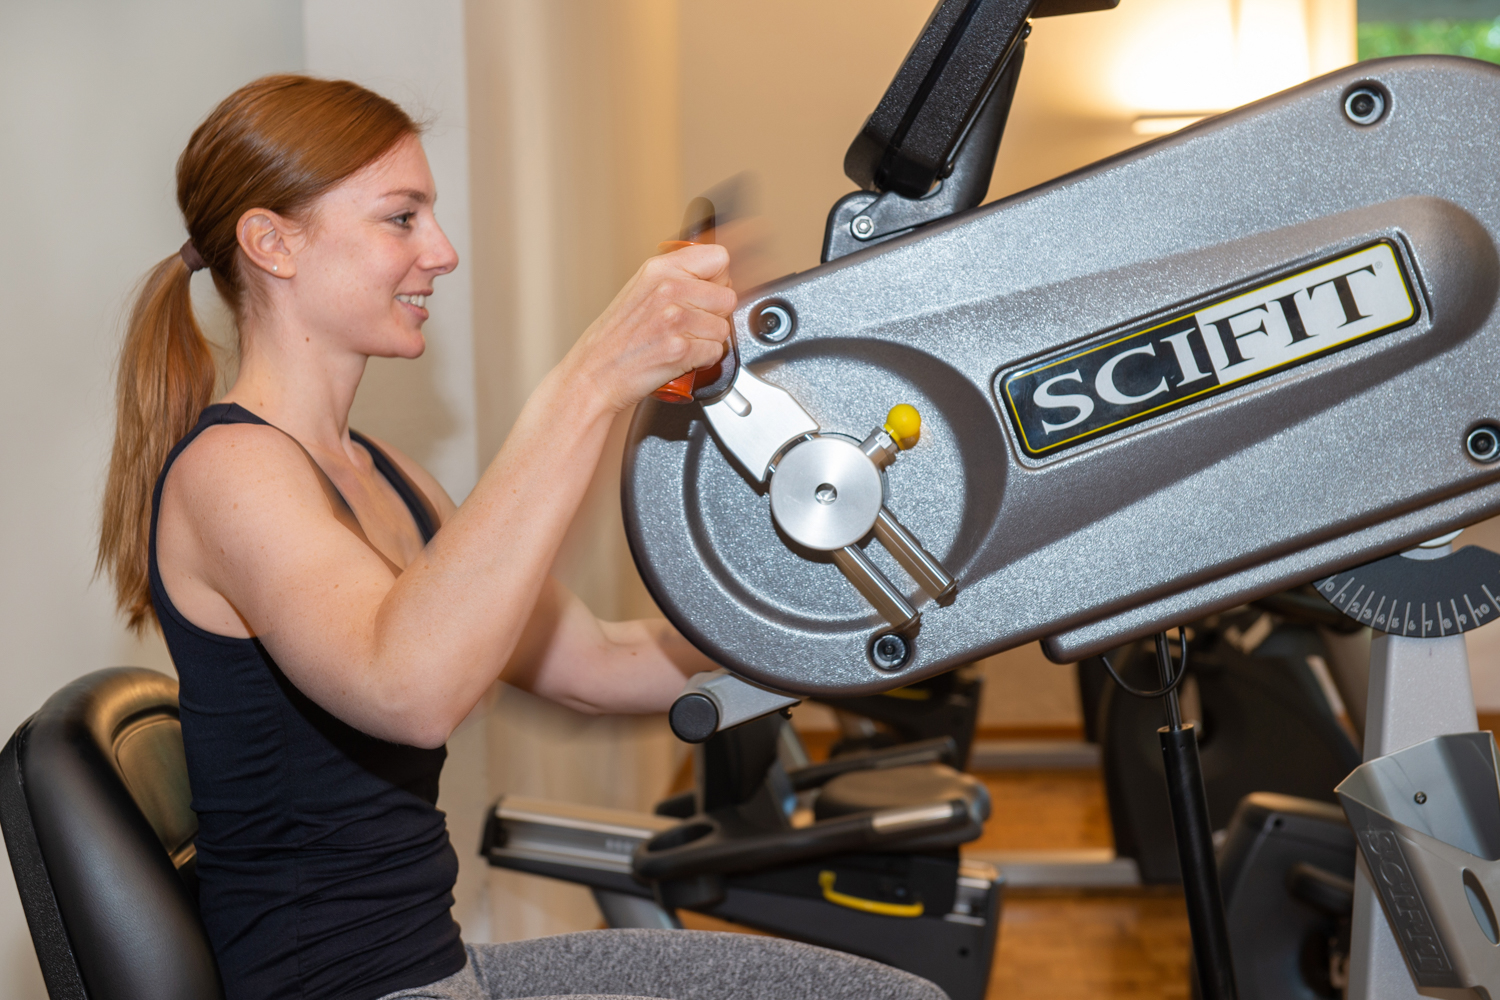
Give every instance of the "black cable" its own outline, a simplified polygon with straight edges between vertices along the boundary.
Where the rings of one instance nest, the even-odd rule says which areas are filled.
[[[1177,689],[1185,677],[1188,664],[1188,644],[1183,627],[1178,626],[1179,640],[1182,647],[1181,663],[1171,681],[1166,686],[1154,691],[1143,691],[1128,684],[1121,678],[1105,655],[1100,654],[1099,658],[1114,681],[1125,693],[1139,698],[1152,699],[1164,697]],[[1164,643],[1166,633],[1160,633]]]

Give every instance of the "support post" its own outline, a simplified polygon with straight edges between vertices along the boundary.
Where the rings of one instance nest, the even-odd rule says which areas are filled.
[[[1439,638],[1415,638],[1378,634],[1372,643],[1363,756],[1368,761],[1440,735],[1478,730],[1464,636],[1460,634]],[[1357,864],[1351,938],[1350,975],[1345,1000],[1418,1000],[1420,996],[1379,902],[1369,869],[1360,855]]]

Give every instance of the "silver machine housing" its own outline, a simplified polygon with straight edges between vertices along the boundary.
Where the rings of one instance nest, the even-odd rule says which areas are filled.
[[[627,533],[639,570],[660,608],[696,646],[746,679],[789,694],[863,694],[894,688],[1033,640],[1061,664],[1391,553],[1500,512],[1500,466],[1474,457],[1464,444],[1474,429],[1500,419],[1500,321],[1495,316],[1500,225],[1500,67],[1449,57],[1398,57],[1345,68],[1032,189],[748,292],[733,316],[741,366],[792,396],[825,434],[859,442],[894,403],[912,403],[924,416],[921,442],[880,472],[881,499],[860,471],[861,509],[885,508],[956,580],[956,590],[935,601],[880,544],[862,552],[920,611],[898,666],[878,665],[871,644],[893,629],[823,550],[782,532],[771,514],[777,487],[729,460],[698,406],[641,405],[629,435],[622,489]],[[1388,247],[1410,280],[1414,315],[1405,324],[1039,455],[1027,447],[1000,393],[1004,379],[1074,347],[1080,351],[1375,244]],[[772,343],[756,339],[753,322],[764,308],[782,309],[795,325]],[[1381,96],[1381,114],[1369,125],[1353,120],[1345,103],[1361,87]],[[845,537],[826,525],[827,546]]]

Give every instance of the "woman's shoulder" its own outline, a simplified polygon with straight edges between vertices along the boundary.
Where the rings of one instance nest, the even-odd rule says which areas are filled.
[[[163,494],[175,493],[197,507],[217,508],[225,500],[231,509],[238,509],[243,501],[301,500],[302,496],[319,498],[324,490],[308,457],[294,439],[267,423],[217,423],[202,429],[176,457],[168,472]]]

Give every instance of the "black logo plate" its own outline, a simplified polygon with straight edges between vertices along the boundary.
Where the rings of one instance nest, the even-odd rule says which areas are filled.
[[[1383,239],[1267,283],[1148,324],[1110,334],[1105,342],[1074,349],[997,378],[997,396],[1011,417],[1025,454],[1039,456],[1073,447],[1136,422],[1360,341],[1411,325],[1419,315],[1411,280],[1393,243]]]

